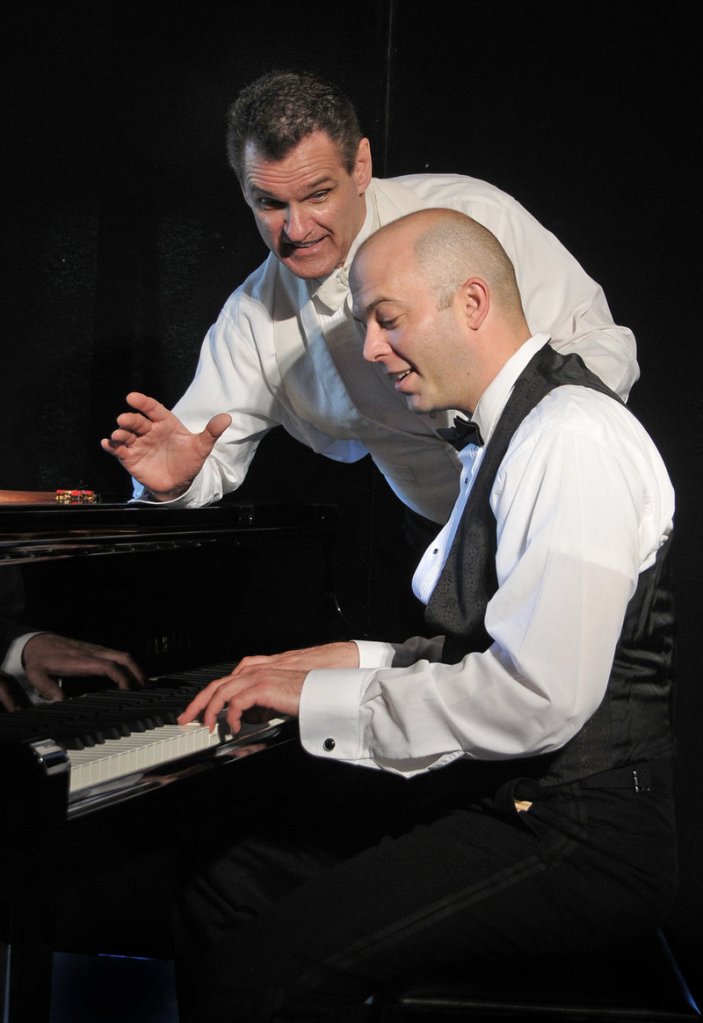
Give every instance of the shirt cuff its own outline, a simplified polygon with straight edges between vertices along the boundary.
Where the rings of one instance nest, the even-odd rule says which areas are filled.
[[[18,636],[9,644],[6,654],[0,666],[0,670],[13,677],[31,697],[37,692],[26,677],[22,656],[25,646],[34,636],[39,635],[46,630],[36,630]]]
[[[363,752],[360,717],[362,696],[376,670],[370,669],[314,669],[307,674],[301,694],[299,717],[300,738],[304,749],[312,755],[338,760],[355,761],[367,758]]]
[[[359,652],[359,668],[374,668],[391,667],[395,653],[395,649],[392,644],[383,642],[359,640],[354,640]]]
[[[140,484],[134,487],[132,496],[127,503],[131,504],[144,504],[152,506],[161,506],[174,508],[189,507],[192,503],[192,493],[194,486],[193,482],[188,489],[182,494],[175,498],[164,500],[159,500],[152,496],[151,492]]]

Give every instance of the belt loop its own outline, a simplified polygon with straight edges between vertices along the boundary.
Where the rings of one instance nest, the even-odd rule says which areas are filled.
[[[632,771],[633,785],[635,793],[646,792],[651,791],[651,779],[649,771],[645,769],[636,769]]]

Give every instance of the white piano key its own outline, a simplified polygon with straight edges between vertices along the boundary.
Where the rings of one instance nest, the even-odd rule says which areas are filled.
[[[69,790],[72,795],[94,786],[163,765],[201,751],[207,750],[233,739],[228,733],[223,740],[217,729],[212,733],[202,724],[195,722],[186,725],[166,725],[117,739],[109,739],[102,743],[86,749],[67,751],[71,767]],[[251,725],[244,723],[237,738],[244,738],[248,735],[282,723],[284,718],[274,718],[264,724]]]
[[[88,749],[67,752],[71,765],[70,792],[74,793],[87,787],[164,764],[220,744],[222,740],[217,731],[210,733],[207,728],[197,723],[192,723],[184,726],[168,725],[118,739],[112,739]]]

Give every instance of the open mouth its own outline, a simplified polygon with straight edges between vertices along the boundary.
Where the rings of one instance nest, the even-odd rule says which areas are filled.
[[[399,373],[394,373],[390,374],[394,384],[398,384],[413,372],[409,367],[408,369]]]
[[[303,253],[318,246],[324,241],[326,236],[310,241],[297,243],[287,240],[284,241],[282,245],[283,251],[287,254]]]

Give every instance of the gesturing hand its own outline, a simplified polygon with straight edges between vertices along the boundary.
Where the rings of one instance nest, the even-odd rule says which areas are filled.
[[[232,422],[229,413],[220,413],[212,418],[201,433],[193,433],[169,410],[155,399],[138,392],[129,392],[126,402],[137,411],[121,413],[117,418],[118,427],[109,438],[102,439],[101,445],[103,449],[117,458],[128,472],[142,483],[157,500],[166,500],[179,496],[186,491],[202,467],[217,440]]]

